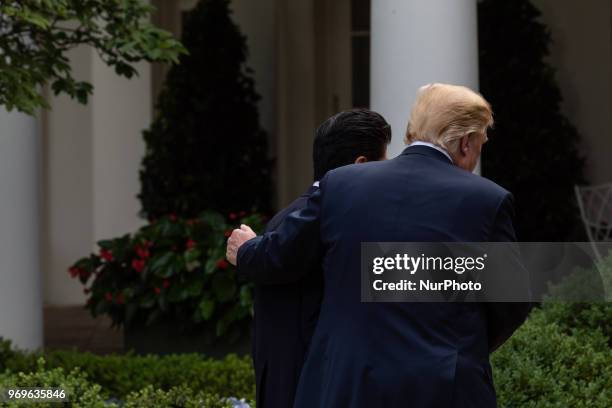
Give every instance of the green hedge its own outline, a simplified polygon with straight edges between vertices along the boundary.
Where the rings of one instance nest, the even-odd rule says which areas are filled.
[[[225,398],[232,396],[252,401],[254,397],[254,378],[250,359],[229,356],[222,360],[211,360],[198,355],[152,356],[118,355],[100,356],[70,351],[52,351],[44,354],[19,352],[6,341],[0,344],[0,388],[17,384],[24,386],[59,385],[69,390],[76,390],[72,406],[106,406],[115,399],[123,401],[127,407],[149,406],[224,407],[229,405]],[[528,320],[503,347],[493,355],[492,362],[500,407],[552,408],[581,407],[612,408],[612,305],[608,303],[592,304],[573,304],[551,303],[533,311]]]
[[[221,360],[208,359],[198,354],[191,354],[160,356],[137,356],[132,354],[99,356],[94,354],[71,351],[52,351],[44,354],[44,369],[52,369],[60,367],[69,372],[76,369],[86,374],[89,379],[98,384],[112,397],[123,398],[132,392],[144,389],[151,384],[157,389],[168,390],[174,387],[185,387],[195,390],[204,390],[208,393],[250,399],[254,399],[255,390],[254,383],[254,375],[250,358],[231,355]],[[9,342],[3,340],[0,344],[0,370],[14,373],[35,371],[41,355],[37,353],[25,353],[12,349]]]
[[[67,406],[89,408],[110,408],[117,407],[132,408],[153,407],[166,408],[181,407],[229,408],[233,405],[225,398],[207,391],[195,391],[185,386],[173,387],[167,391],[156,389],[150,385],[145,387],[141,390],[129,393],[121,400],[109,398],[108,393],[100,385],[89,381],[84,373],[76,369],[67,373],[63,368],[46,369],[44,359],[40,358],[36,370],[30,373],[14,373],[7,371],[0,375],[0,388],[4,389],[16,387],[59,387],[65,391],[70,402]],[[56,402],[37,403],[14,400],[3,405],[7,407],[29,407],[33,406],[54,408],[59,406]]]
[[[584,407],[605,408],[612,407],[612,353],[609,336],[612,325],[612,304],[573,304],[551,303],[533,311],[527,321],[500,350],[493,354],[492,363],[500,407],[535,407],[539,408],[556,407]]]

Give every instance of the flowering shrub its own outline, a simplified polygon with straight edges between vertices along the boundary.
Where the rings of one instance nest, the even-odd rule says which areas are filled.
[[[217,213],[207,212],[194,219],[182,219],[172,214],[153,221],[139,230],[135,234],[98,242],[99,252],[79,260],[68,269],[71,277],[79,279],[84,286],[84,292],[89,295],[86,306],[94,316],[105,314],[110,316],[114,326],[141,324],[150,324],[159,319],[178,321],[183,329],[204,328],[214,333],[216,338],[226,336],[233,340],[243,335],[251,319],[252,307],[252,286],[239,279],[233,266],[225,260],[225,243],[232,229],[243,223],[250,225],[256,232],[263,229],[263,219],[260,215],[230,214],[227,219]]]

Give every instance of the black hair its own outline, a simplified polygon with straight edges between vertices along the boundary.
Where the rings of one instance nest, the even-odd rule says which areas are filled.
[[[316,130],[313,148],[314,180],[320,180],[327,171],[346,165],[354,163],[359,156],[364,156],[370,161],[380,160],[384,154],[386,147],[391,142],[391,127],[380,114],[366,109],[355,109],[338,113],[325,121]]]

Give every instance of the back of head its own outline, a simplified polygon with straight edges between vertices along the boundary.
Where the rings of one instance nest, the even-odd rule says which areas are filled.
[[[464,136],[474,133],[484,134],[487,128],[493,125],[493,119],[491,106],[480,94],[464,86],[435,83],[424,86],[419,89],[415,103],[412,110],[405,140],[407,144],[417,141],[429,142],[444,148],[450,152],[454,152],[457,148],[457,142]]]
[[[313,148],[314,179],[319,180],[329,171],[339,167],[354,163],[357,157],[364,156],[369,161],[381,160],[385,156],[386,148],[391,140],[391,127],[380,114],[366,109],[355,109],[338,113],[325,121],[317,128]]]

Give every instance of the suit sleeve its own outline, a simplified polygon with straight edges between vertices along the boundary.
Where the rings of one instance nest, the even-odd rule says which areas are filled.
[[[309,198],[304,208],[288,215],[276,229],[246,242],[240,248],[237,255],[237,271],[251,281],[261,285],[294,283],[300,280],[310,271],[317,270],[316,266],[320,264],[320,256],[322,252],[322,247],[320,239],[320,211],[323,186],[323,182],[320,187]]]
[[[504,343],[525,320],[531,309],[531,302],[490,302],[485,304],[487,311],[489,352],[493,352]],[[513,225],[514,213],[512,194],[508,194],[502,201],[498,208],[495,220],[490,233],[489,242],[517,242],[516,235]],[[512,245],[503,247],[512,252],[504,254],[503,259],[514,263],[516,273],[512,290],[522,292],[512,294],[521,299],[530,299],[529,275],[520,258],[520,253],[518,246]]]

